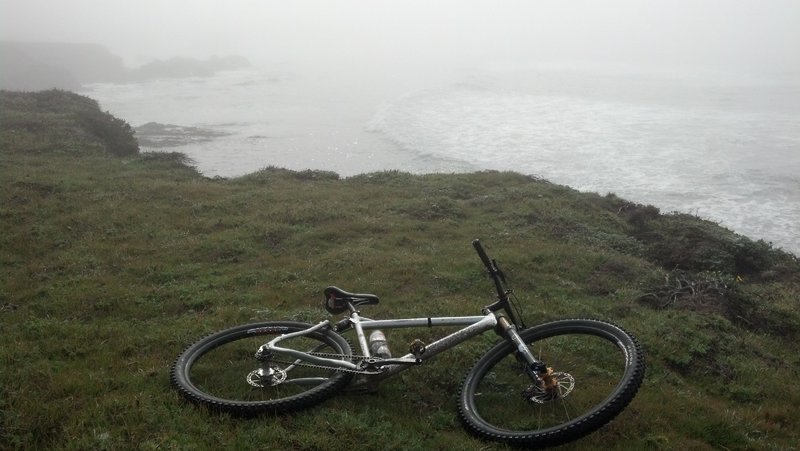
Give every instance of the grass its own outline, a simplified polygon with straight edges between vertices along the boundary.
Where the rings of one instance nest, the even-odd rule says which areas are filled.
[[[245,322],[273,319],[323,319],[322,290],[327,284],[381,295],[381,304],[368,310],[371,317],[475,314],[492,300],[492,287],[469,243],[478,236],[504,268],[523,303],[528,323],[567,317],[595,317],[619,323],[636,335],[648,351],[648,374],[637,398],[612,424],[563,449],[792,449],[800,440],[797,340],[800,336],[797,294],[800,286],[800,265],[795,257],[702,220],[684,214],[667,214],[611,196],[584,193],[515,173],[412,175],[392,170],[342,179],[333,173],[269,168],[237,179],[208,179],[196,173],[180,154],[145,154],[116,150],[113,131],[95,132],[75,105],[46,112],[27,97],[2,92],[0,124],[0,322],[4,346],[0,347],[0,449],[166,449],[250,448],[283,449],[504,449],[470,437],[458,424],[455,400],[462,377],[495,337],[481,337],[384,383],[377,394],[340,396],[304,413],[244,420],[207,412],[182,401],[168,383],[169,366],[186,345],[210,332]],[[434,332],[389,332],[392,349],[405,349],[412,338],[432,339]],[[63,92],[49,93],[61,103],[87,103]],[[126,129],[117,119],[100,127]]]

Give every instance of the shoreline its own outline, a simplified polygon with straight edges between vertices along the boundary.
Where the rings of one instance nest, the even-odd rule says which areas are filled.
[[[774,241],[759,237],[738,230],[721,220],[686,210],[682,211],[678,209],[663,209],[651,202],[641,201],[614,191],[601,192],[581,189],[573,186],[553,181],[535,174],[530,174],[512,170],[472,168],[468,169],[447,171],[411,171],[399,168],[381,168],[368,171],[343,174],[334,170],[323,168],[299,167],[289,167],[277,165],[267,165],[252,171],[232,176],[209,175],[203,172],[198,168],[195,160],[185,152],[177,151],[171,152],[161,149],[143,150],[142,153],[175,153],[182,156],[181,161],[207,180],[219,179],[230,180],[245,179],[257,175],[266,170],[284,170],[296,173],[306,174],[311,177],[315,174],[327,174],[326,178],[335,174],[334,178],[344,180],[388,173],[394,173],[407,174],[411,176],[466,175],[480,173],[500,173],[507,172],[534,179],[587,194],[619,196],[633,202],[653,206],[667,214],[690,215],[700,220],[708,221],[742,236],[750,238],[756,241],[763,241],[773,247],[796,256],[800,258],[800,246],[793,248],[789,243],[785,244],[779,240]]]
[[[418,90],[416,85],[402,97],[392,96],[385,86],[368,86],[363,98],[352,97],[359,91],[354,80],[329,80],[321,76],[282,76],[256,71],[244,71],[188,82],[165,80],[140,86],[96,86],[105,107],[134,124],[156,122],[212,129],[227,135],[208,142],[173,148],[195,159],[198,170],[207,176],[236,177],[269,166],[330,171],[346,176],[385,170],[398,170],[414,173],[459,173],[480,170],[516,170],[588,192],[610,192],[669,211],[683,211],[714,220],[747,235],[761,238],[800,254],[800,181],[790,179],[795,167],[800,171],[800,162],[791,151],[791,131],[784,140],[784,127],[773,130],[765,123],[783,124],[796,118],[796,108],[782,104],[769,114],[764,102],[778,95],[771,90],[763,100],[757,92],[747,92],[739,109],[730,110],[732,89],[729,85],[695,99],[701,87],[667,83],[675,96],[652,106],[614,102],[618,78],[604,77],[597,96],[573,98],[590,88],[574,73],[563,88],[563,96],[539,96],[545,87],[558,88],[562,85],[544,75],[535,80],[545,86],[521,86],[519,92],[494,89],[507,81],[500,75],[469,78],[468,83],[447,83]],[[647,90],[647,80],[636,80],[634,92],[625,94],[626,101],[651,100],[652,93],[640,100],[637,93]],[[702,124],[684,134],[688,122]],[[149,98],[159,98],[158,108],[153,107]],[[511,126],[515,133],[501,131]],[[688,105],[681,99],[690,96]]]

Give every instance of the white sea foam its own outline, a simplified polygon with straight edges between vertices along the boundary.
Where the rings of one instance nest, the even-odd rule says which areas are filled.
[[[800,114],[780,111],[721,110],[716,104],[682,107],[671,102],[645,104],[563,95],[518,93],[458,87],[452,87],[406,96],[382,108],[369,124],[370,129],[382,132],[408,151],[459,159],[474,167],[517,171],[538,176],[579,189],[601,193],[614,192],[628,199],[656,205],[663,210],[688,212],[717,221],[741,233],[769,240],[796,253],[800,248]]]

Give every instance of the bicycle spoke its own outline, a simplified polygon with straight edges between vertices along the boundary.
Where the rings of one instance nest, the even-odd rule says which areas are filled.
[[[476,432],[487,437],[527,445],[557,443],[556,434],[564,438],[588,431],[605,423],[630,400],[641,382],[643,374],[643,363],[636,344],[620,329],[606,323],[588,320],[569,320],[547,324],[521,333],[531,352],[547,365],[547,371],[540,374],[540,380],[533,380],[517,360],[515,347],[503,343],[490,350],[475,366],[466,380],[460,401],[462,419]],[[590,422],[595,425],[587,428],[573,428],[568,425]],[[623,401],[611,403],[614,397],[624,397]]]
[[[310,365],[293,357],[284,357],[276,353],[256,356],[256,351],[265,343],[276,337],[292,331],[301,331],[312,326],[293,322],[274,322],[240,326],[214,334],[193,344],[173,365],[172,381],[188,399],[206,404],[211,408],[239,413],[253,413],[263,411],[289,411],[320,401],[347,383],[352,375],[319,365]],[[281,347],[306,352],[323,353],[330,358],[350,359],[350,348],[346,341],[331,331],[294,336],[281,342]]]

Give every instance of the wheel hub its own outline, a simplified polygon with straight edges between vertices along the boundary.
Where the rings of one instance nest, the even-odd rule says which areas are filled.
[[[538,404],[543,404],[557,400],[566,398],[572,391],[575,385],[575,380],[573,376],[568,373],[562,372],[554,372],[552,368],[548,368],[546,373],[541,376],[542,383],[531,385],[523,390],[522,394],[525,399],[531,403]]]
[[[285,371],[279,368],[270,368],[272,367],[266,369],[260,368],[249,373],[246,378],[248,384],[254,387],[261,388],[268,386],[275,386],[280,384],[286,380],[287,374]]]

